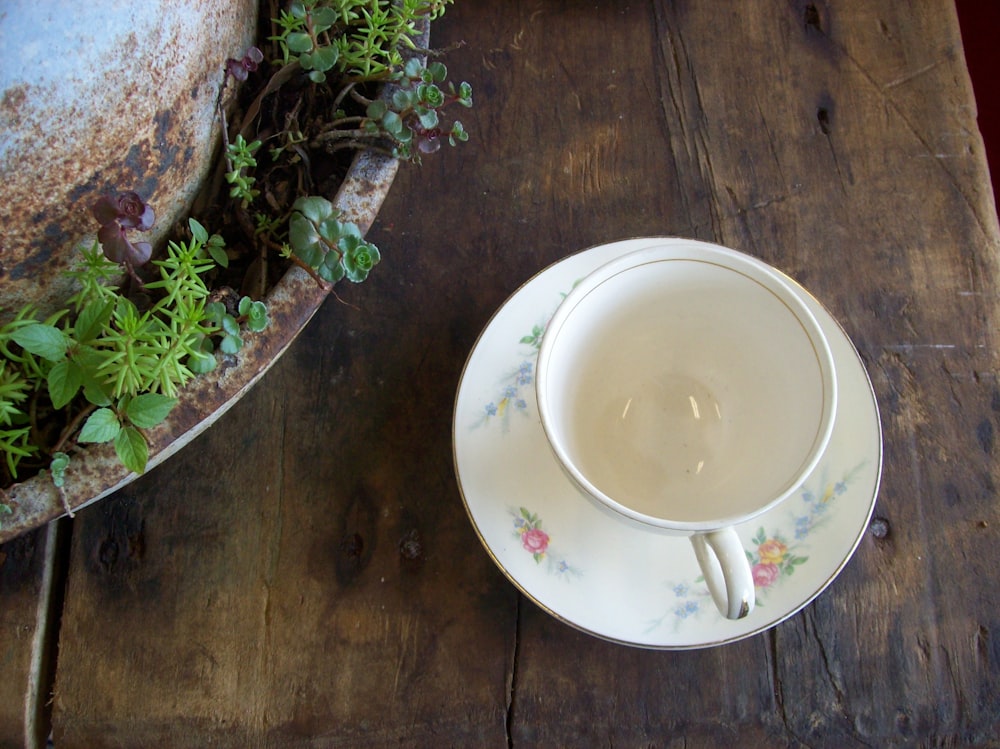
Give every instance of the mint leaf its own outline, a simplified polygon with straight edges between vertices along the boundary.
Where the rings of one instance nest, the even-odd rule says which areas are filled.
[[[148,444],[140,431],[133,426],[126,426],[120,430],[114,439],[114,444],[117,455],[125,467],[134,473],[140,474],[144,472],[148,459]]]
[[[12,333],[11,338],[24,349],[49,361],[56,362],[65,358],[67,339],[64,333],[56,327],[39,323],[35,323],[17,329]]]
[[[163,422],[166,418],[178,400],[159,393],[146,393],[132,398],[127,405],[125,412],[130,422],[138,428],[151,428]]]
[[[54,364],[47,377],[47,385],[51,401],[54,408],[61,409],[72,400],[81,387],[83,380],[81,369],[77,363],[69,359],[64,359]]]
[[[114,411],[109,408],[100,408],[90,415],[84,425],[78,438],[80,442],[102,443],[115,439],[121,429],[121,425]]]

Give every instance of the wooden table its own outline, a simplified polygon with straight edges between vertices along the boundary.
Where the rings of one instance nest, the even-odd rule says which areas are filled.
[[[947,0],[688,2],[460,2],[434,28],[435,46],[467,42],[445,58],[453,74],[474,84],[476,107],[464,117],[472,141],[401,173],[372,233],[385,258],[372,279],[358,287],[342,286],[275,369],[213,429],[165,465],[101,504],[0,547],[0,746],[35,745],[52,729],[55,747],[544,746],[1000,746],[1000,514],[997,502],[998,346],[998,224],[953,2]],[[625,237],[662,234],[715,241],[772,262],[806,285],[839,320],[861,351],[881,407],[885,452],[876,524],[838,580],[801,612],[766,633],[722,647],[685,652],[647,651],[606,642],[559,622],[518,593],[485,553],[466,515],[452,467],[451,415],[461,368],[479,332],[502,301],[538,270],[580,248]]]

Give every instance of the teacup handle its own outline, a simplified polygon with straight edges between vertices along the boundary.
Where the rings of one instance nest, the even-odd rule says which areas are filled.
[[[755,588],[751,570],[745,551],[734,529],[729,527],[718,530],[696,534],[690,537],[698,561],[710,592],[720,612],[729,619],[742,619],[751,612],[755,604]]]

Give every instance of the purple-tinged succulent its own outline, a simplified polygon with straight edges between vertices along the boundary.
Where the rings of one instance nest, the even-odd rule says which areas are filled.
[[[92,206],[92,213],[102,226],[115,222],[126,228],[135,228],[141,231],[147,231],[152,227],[155,217],[152,207],[143,201],[137,193],[128,190],[112,196],[108,195],[101,198]]]
[[[91,207],[92,213],[101,226],[97,235],[105,255],[108,259],[131,268],[141,266],[150,260],[152,249],[148,242],[131,242],[126,235],[126,229],[135,229],[139,231],[147,231],[152,227],[155,217],[152,207],[143,201],[137,193],[129,191],[101,197]]]
[[[255,46],[251,46],[240,61],[233,58],[226,59],[226,72],[235,79],[240,82],[247,80],[249,73],[257,70],[259,65],[263,60],[263,54],[260,49]]]

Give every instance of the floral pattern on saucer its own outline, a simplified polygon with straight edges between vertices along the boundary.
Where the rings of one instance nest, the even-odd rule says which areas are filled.
[[[766,606],[768,592],[777,587],[809,561],[809,556],[800,555],[810,547],[805,541],[816,530],[830,520],[835,500],[846,492],[853,481],[866,465],[864,461],[835,481],[825,480],[826,468],[817,483],[821,489],[804,488],[800,496],[801,505],[798,513],[792,512],[793,539],[789,538],[786,532],[774,529],[769,533],[761,526],[750,540],[754,547],[746,551],[756,589],[757,606]],[[648,632],[671,620],[677,625],[681,621],[708,611],[715,615],[715,606],[705,585],[703,576],[699,576],[692,582],[668,582],[667,587],[674,598],[670,609],[662,616],[651,621]]]
[[[522,388],[530,387],[534,382],[534,366],[544,333],[552,314],[548,314],[543,323],[534,325],[530,333],[522,336],[518,344],[529,346],[532,350],[522,362],[516,371],[509,373],[501,379],[501,393],[499,397],[487,403],[484,408],[484,416],[476,426],[495,418],[501,420],[505,432],[509,430],[509,415],[511,410],[526,413],[528,403]],[[560,293],[560,300],[565,297],[567,293]]]
[[[525,390],[529,390],[534,381],[534,359],[525,359],[516,370],[511,372],[501,380],[501,391],[499,396],[485,405],[482,419],[475,426],[479,426],[486,422],[497,420],[501,421],[505,432],[509,430],[510,425],[509,421],[511,412],[527,412],[527,400]]]
[[[582,576],[581,571],[568,563],[566,559],[553,555],[550,549],[551,536],[542,527],[542,520],[523,506],[516,511],[511,508],[510,513],[514,518],[513,524],[515,536],[519,541],[522,549],[531,554],[535,562],[540,565],[545,562],[549,572],[566,578]]]

